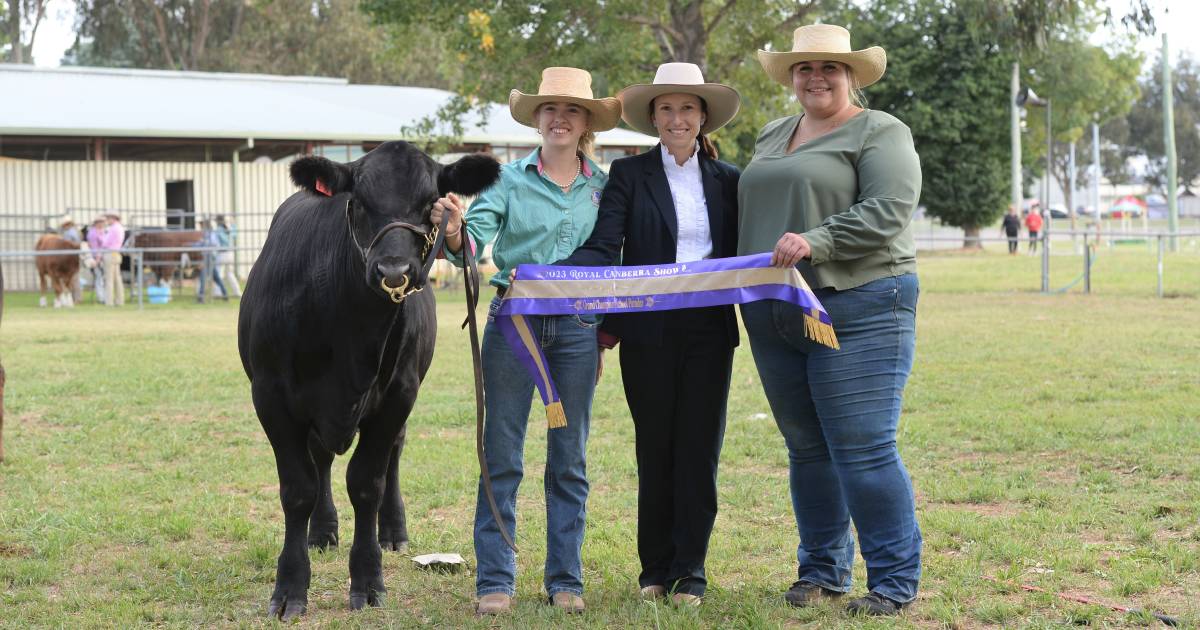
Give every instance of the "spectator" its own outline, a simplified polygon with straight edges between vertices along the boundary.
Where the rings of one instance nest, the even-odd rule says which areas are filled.
[[[70,213],[63,215],[60,227],[61,237],[76,244],[80,243],[82,239],[79,229]],[[73,300],[77,304],[82,301],[82,296],[81,279],[78,273],[71,279],[71,288]]]
[[[103,247],[103,241],[107,223],[104,215],[97,215],[86,232],[86,240],[89,247],[92,251],[90,255],[90,264],[85,265],[91,270],[94,291],[97,301],[104,305],[108,302],[105,281],[103,262],[103,256],[100,251]]]
[[[125,229],[118,214],[114,212],[105,214],[106,222],[106,227],[101,244],[102,249],[109,250],[103,254],[104,266],[105,288],[106,294],[109,298],[106,304],[110,306],[123,306],[125,301],[124,288],[121,272],[122,255],[119,250],[123,247],[125,236]]]
[[[1015,255],[1018,249],[1018,242],[1021,223],[1015,207],[1010,206],[1007,213],[1003,218],[1001,230],[1008,238],[1008,254]]]
[[[207,281],[210,275],[216,287],[220,289],[222,300],[228,300],[228,294],[218,272],[217,263],[217,252],[211,248],[219,247],[218,237],[209,220],[201,220],[202,237],[198,245],[205,248],[203,265],[200,272],[197,299],[198,303],[205,303],[207,296]]]
[[[227,223],[223,215],[218,214],[215,219],[216,224],[215,233],[220,249],[216,257],[216,275],[225,281],[226,285],[232,288],[233,297],[241,298],[241,290],[234,264],[235,258],[233,248],[233,243],[237,236],[237,229],[235,224]]]
[[[1036,252],[1039,234],[1043,224],[1043,219],[1040,212],[1040,207],[1034,206],[1025,218],[1025,224],[1029,234],[1029,254]]]

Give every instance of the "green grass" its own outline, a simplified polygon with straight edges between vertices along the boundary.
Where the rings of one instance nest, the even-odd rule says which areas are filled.
[[[315,553],[306,627],[817,627],[828,628],[1137,627],[1147,620],[1019,589],[1017,582],[1176,615],[1192,626],[1200,624],[1200,276],[1197,255],[1177,254],[1170,288],[1179,299],[1154,299],[1154,257],[1141,249],[1114,248],[1092,295],[1041,296],[1036,259],[995,253],[923,256],[917,361],[906,395],[899,442],[916,490],[926,549],[920,600],[899,620],[848,619],[835,605],[796,611],[781,604],[780,594],[793,579],[796,536],[787,490],[786,458],[745,344],[737,353],[721,473],[721,504],[708,562],[711,587],[702,609],[681,611],[640,602],[636,596],[636,480],[632,432],[612,355],[596,397],[588,460],[592,490],[584,555],[587,614],[567,619],[542,604],[544,431],[532,431],[526,450],[527,474],[519,503],[520,555],[516,614],[499,620],[474,620],[471,529],[475,491],[473,405],[461,297],[441,295],[438,352],[413,416],[401,471],[414,553],[460,552],[470,567],[459,575],[423,572],[402,554],[385,554],[386,606],[357,614],[347,611],[347,540],[333,552]],[[32,295],[9,295],[0,344],[8,377],[4,436],[7,461],[0,466],[0,627],[262,626],[283,532],[273,458],[254,414],[236,351],[236,304],[177,304],[138,311],[85,306],[69,311],[36,309]],[[345,537],[352,530],[342,458],[335,463],[335,493]],[[866,583],[860,560],[855,572],[856,592]],[[1054,284],[1071,280],[1063,263]]]

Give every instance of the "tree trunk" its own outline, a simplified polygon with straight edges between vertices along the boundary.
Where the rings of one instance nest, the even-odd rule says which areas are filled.
[[[964,235],[963,250],[982,250],[982,244],[980,240],[980,230],[979,226],[969,225],[963,227]]]
[[[24,63],[23,56],[23,50],[21,34],[21,4],[22,0],[9,0],[9,39],[11,40],[12,50],[10,54],[10,59],[12,63],[20,64]]]
[[[706,72],[707,41],[708,35],[701,10],[702,0],[692,0],[681,6],[672,2],[671,27],[675,36],[673,41],[674,57],[671,61],[693,63],[700,67],[702,72]]]

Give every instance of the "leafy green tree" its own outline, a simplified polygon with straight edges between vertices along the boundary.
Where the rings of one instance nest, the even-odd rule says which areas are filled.
[[[1082,142],[1082,149],[1090,149],[1090,124],[1094,121],[1104,124],[1124,117],[1138,97],[1139,90],[1136,77],[1129,69],[1141,67],[1142,59],[1130,46],[1108,50],[1088,43],[1084,37],[1061,37],[1053,40],[1045,47],[1027,56],[1025,82],[1044,98],[1050,98],[1052,104],[1051,131],[1055,145],[1051,168],[1051,174],[1065,193],[1072,229],[1076,228],[1075,209],[1078,205],[1070,188],[1069,144]],[[1045,129],[1039,114],[1030,117],[1024,137],[1023,156],[1031,167],[1043,170],[1046,146]],[[1077,152],[1077,182],[1086,182],[1087,159]]]
[[[626,85],[650,81],[658,64],[670,61],[687,61],[702,66],[707,80],[735,85],[742,95],[743,109],[733,123],[712,137],[725,159],[743,163],[749,160],[758,131],[766,122],[789,112],[790,91],[769,81],[754,58],[755,50],[770,45],[776,49],[789,50],[794,27],[814,21],[839,4],[831,0],[613,0],[601,4],[562,0],[481,4],[470,0],[365,0],[365,7],[381,22],[400,25],[436,24],[466,70],[455,90],[471,105],[506,101],[510,89],[535,90],[543,66],[566,65],[588,69],[593,75],[593,90],[599,95],[612,95]]]
[[[936,0],[887,0],[861,12],[854,24],[854,32],[864,34],[863,40],[885,47],[890,61],[886,78],[868,91],[869,105],[895,115],[910,127],[923,166],[922,202],[930,215],[965,231],[964,247],[978,247],[979,229],[996,221],[1008,205],[1009,126],[1008,97],[1013,53],[1002,48],[986,24],[977,19],[977,3]]]
[[[1172,69],[1173,86],[1174,123],[1178,184],[1189,190],[1200,176],[1200,68],[1192,58],[1184,56]],[[1166,165],[1163,116],[1163,90],[1160,58],[1141,80],[1142,95],[1128,115],[1129,139],[1127,155],[1143,155],[1149,160],[1145,176],[1146,181],[1156,188],[1164,189],[1166,182]]]
[[[424,24],[401,28],[376,25],[359,8],[359,0],[261,0],[251,3],[242,0],[78,0],[76,42],[66,57],[69,64],[142,68],[153,68],[345,77],[356,83],[382,83],[446,88],[457,78],[456,69],[432,25]]]

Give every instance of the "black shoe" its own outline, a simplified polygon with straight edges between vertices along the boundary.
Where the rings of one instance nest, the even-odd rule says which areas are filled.
[[[850,601],[846,607],[848,613],[852,615],[881,616],[891,616],[899,614],[905,604],[891,600],[872,591],[865,596]]]
[[[843,593],[825,588],[807,581],[801,580],[794,583],[784,595],[785,601],[790,605],[796,607],[805,607],[815,605],[824,600],[831,600],[841,597]]]

